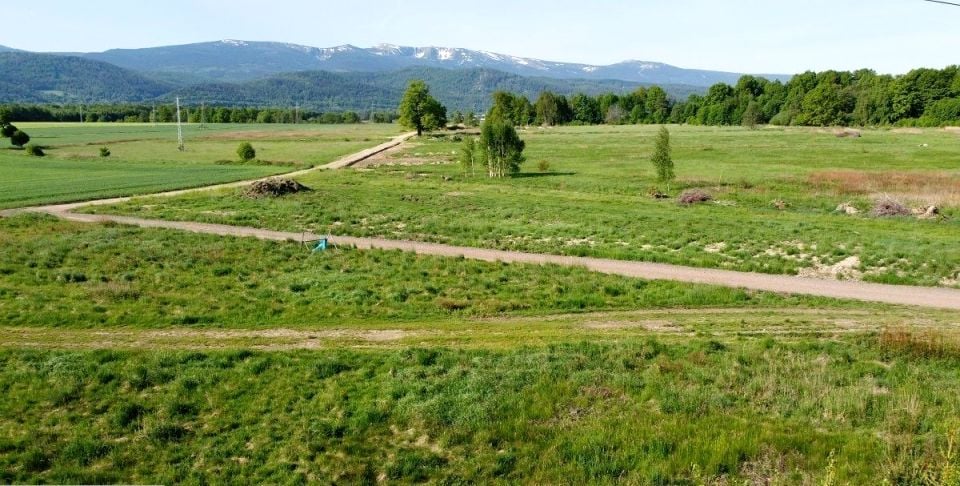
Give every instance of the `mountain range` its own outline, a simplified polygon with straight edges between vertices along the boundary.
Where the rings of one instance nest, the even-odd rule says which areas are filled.
[[[0,46],[0,102],[54,103],[141,102],[167,102],[178,96],[192,102],[240,106],[284,106],[298,104],[307,109],[326,110],[394,109],[410,79],[427,80],[436,97],[452,109],[483,110],[490,104],[490,94],[497,90],[514,91],[533,99],[544,89],[567,95],[579,92],[595,95],[604,92],[626,93],[642,86],[659,85],[675,98],[684,98],[718,82],[735,83],[741,75],[737,73],[684,69],[660,63],[629,61],[606,66],[553,62],[459,48],[380,46],[367,49],[346,45],[326,49],[282,43],[225,40],[216,42],[138,49],[115,49],[97,53],[34,53]],[[773,75],[767,78],[787,80],[791,76]]]
[[[335,47],[321,48],[285,43],[224,40],[215,42],[136,49],[115,49],[97,53],[70,53],[77,56],[98,60],[136,71],[184,75],[188,78],[233,82],[250,80],[287,72],[320,70],[334,72],[372,72],[391,71],[411,67],[429,67],[453,69],[486,68],[524,76],[533,76],[563,79],[615,80],[649,84],[676,84],[708,87],[718,82],[735,83],[742,74],[735,73],[681,68],[662,63],[630,60],[606,66],[546,61],[477,50],[443,47],[413,47],[384,44],[369,48],[361,48],[347,44]],[[762,75],[770,79],[789,80],[789,75]]]

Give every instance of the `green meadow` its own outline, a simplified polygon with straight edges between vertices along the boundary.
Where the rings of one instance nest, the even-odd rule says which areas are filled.
[[[20,123],[20,127],[32,136],[31,142],[44,147],[45,157],[29,157],[22,151],[11,148],[0,150],[0,169],[5,175],[0,181],[0,208],[5,208],[149,193],[260,177],[328,163],[339,157],[377,144],[398,133],[400,128],[390,125],[209,125],[204,130],[193,124],[184,126],[185,152],[177,151],[176,125],[118,124],[102,124]],[[242,140],[253,143],[258,152],[258,162],[239,164],[235,149]],[[108,147],[111,153],[110,157],[99,157],[100,147]]]
[[[661,262],[781,274],[809,273],[886,283],[956,286],[960,270],[960,246],[956,245],[960,199],[960,135],[940,130],[864,131],[862,138],[838,138],[830,130],[672,127],[672,145],[678,180],[669,187],[657,184],[649,160],[655,127],[643,126],[594,126],[524,130],[527,161],[520,175],[504,180],[487,179],[484,174],[465,173],[456,162],[460,135],[428,136],[385,160],[392,165],[310,174],[299,179],[315,191],[273,200],[251,200],[235,190],[189,195],[172,199],[146,199],[88,211],[264,227],[282,230],[419,240],[502,249]],[[890,196],[912,209],[937,205],[942,216],[925,221],[911,216],[874,217],[871,209],[878,198]],[[714,197],[711,202],[686,207],[675,202],[679,193],[700,188]],[[850,203],[860,214],[850,215],[835,211],[841,203]],[[658,189],[671,197],[657,200],[648,195]],[[541,161],[547,161],[548,170],[538,170]]]
[[[568,267],[508,264],[344,247],[317,252],[297,241],[276,242],[104,224],[69,223],[46,215],[21,214],[0,221],[0,483],[498,484],[957,484],[960,479],[960,337],[954,312],[619,277]],[[678,181],[657,186],[649,160],[654,128],[611,126],[525,130],[527,162],[519,176],[497,181],[465,172],[455,163],[462,133],[425,137],[356,169],[314,172],[298,179],[314,191],[276,198],[249,199],[236,189],[168,198],[147,198],[88,211],[349,235],[382,237],[780,273],[837,272],[835,277],[955,287],[959,269],[957,135],[942,131],[865,131],[862,138],[838,138],[826,130],[671,127]],[[23,180],[0,179],[3,207],[155,191],[246,178],[320,164],[399,134],[396,126],[215,126],[201,133],[189,128],[186,153],[177,152],[168,126],[38,125],[27,128],[50,154],[42,160],[3,150],[0,165]],[[937,204],[941,218],[877,217],[869,213],[875,199],[888,194],[911,206]],[[708,191],[714,201],[687,207],[674,199],[688,188]],[[239,165],[234,152],[240,141],[251,141],[261,162]],[[853,216],[833,211],[845,201],[861,210]],[[112,178],[96,176],[93,167],[108,167]],[[97,156],[101,145],[114,153],[105,161]],[[651,199],[651,190],[667,192],[671,199]]]

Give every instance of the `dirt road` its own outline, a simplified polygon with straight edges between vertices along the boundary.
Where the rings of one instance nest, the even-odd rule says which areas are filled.
[[[411,241],[333,236],[329,239],[333,245],[350,246],[362,249],[394,249],[428,255],[456,257],[461,256],[475,260],[577,266],[603,273],[650,279],[707,284],[746,289],[938,308],[960,310],[960,290],[954,289],[876,284],[852,281],[839,281],[680,266],[654,263],[505,251]],[[43,212],[71,221],[90,223],[112,222],[148,228],[164,228],[227,236],[252,237],[269,240],[296,241],[318,239],[320,235],[274,231],[255,228],[203,223],[154,220],[122,216],[77,214],[70,211],[80,207],[95,205],[105,205],[128,201],[132,197],[125,197],[66,204],[26,208],[0,212],[0,217],[23,212]],[[288,178],[322,168],[335,169],[349,166],[396,146],[413,134],[404,134],[376,147],[348,156],[325,166],[286,174]],[[150,196],[174,196],[193,192],[248,185],[255,181],[240,182],[155,194]]]
[[[455,257],[461,256],[475,260],[577,266],[603,273],[650,279],[708,284],[747,289],[929,307],[960,310],[960,290],[955,289],[888,285],[849,281],[838,281],[680,266],[654,263],[506,251],[410,241],[340,236],[333,236],[328,239],[334,245],[371,249],[401,250],[419,254]],[[316,240],[320,235],[276,231],[247,227],[202,223],[144,219],[124,216],[78,214],[66,212],[52,213],[66,220],[89,223],[112,222],[149,228],[163,228],[226,236],[251,237],[268,240],[289,241]]]

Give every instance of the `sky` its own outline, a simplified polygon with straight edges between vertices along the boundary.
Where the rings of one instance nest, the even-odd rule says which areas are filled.
[[[153,1],[121,0],[35,0],[28,2],[10,2],[2,8],[6,21],[0,31],[0,44],[30,51],[72,52],[160,46],[227,39],[286,42],[318,47],[352,44],[363,48],[382,43],[417,46],[462,47],[555,61],[608,64],[630,59],[663,62],[682,67],[753,73],[796,73],[808,70],[871,68],[883,73],[899,74],[918,67],[940,68],[960,62],[960,8],[919,0],[659,0],[585,0],[478,1],[354,0],[337,2],[296,0],[175,0]]]

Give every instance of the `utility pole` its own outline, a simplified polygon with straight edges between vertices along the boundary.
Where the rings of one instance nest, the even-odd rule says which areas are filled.
[[[299,120],[299,104],[298,102],[295,106],[295,111],[294,124],[298,124]]]
[[[84,121],[83,114],[83,107],[82,102],[79,106],[79,115],[81,125]]]
[[[201,102],[201,106],[200,129],[205,129],[205,102]]]
[[[180,101],[178,96],[176,99],[177,132],[178,130],[178,150],[182,152],[185,151],[184,141],[182,131],[181,120]]]

